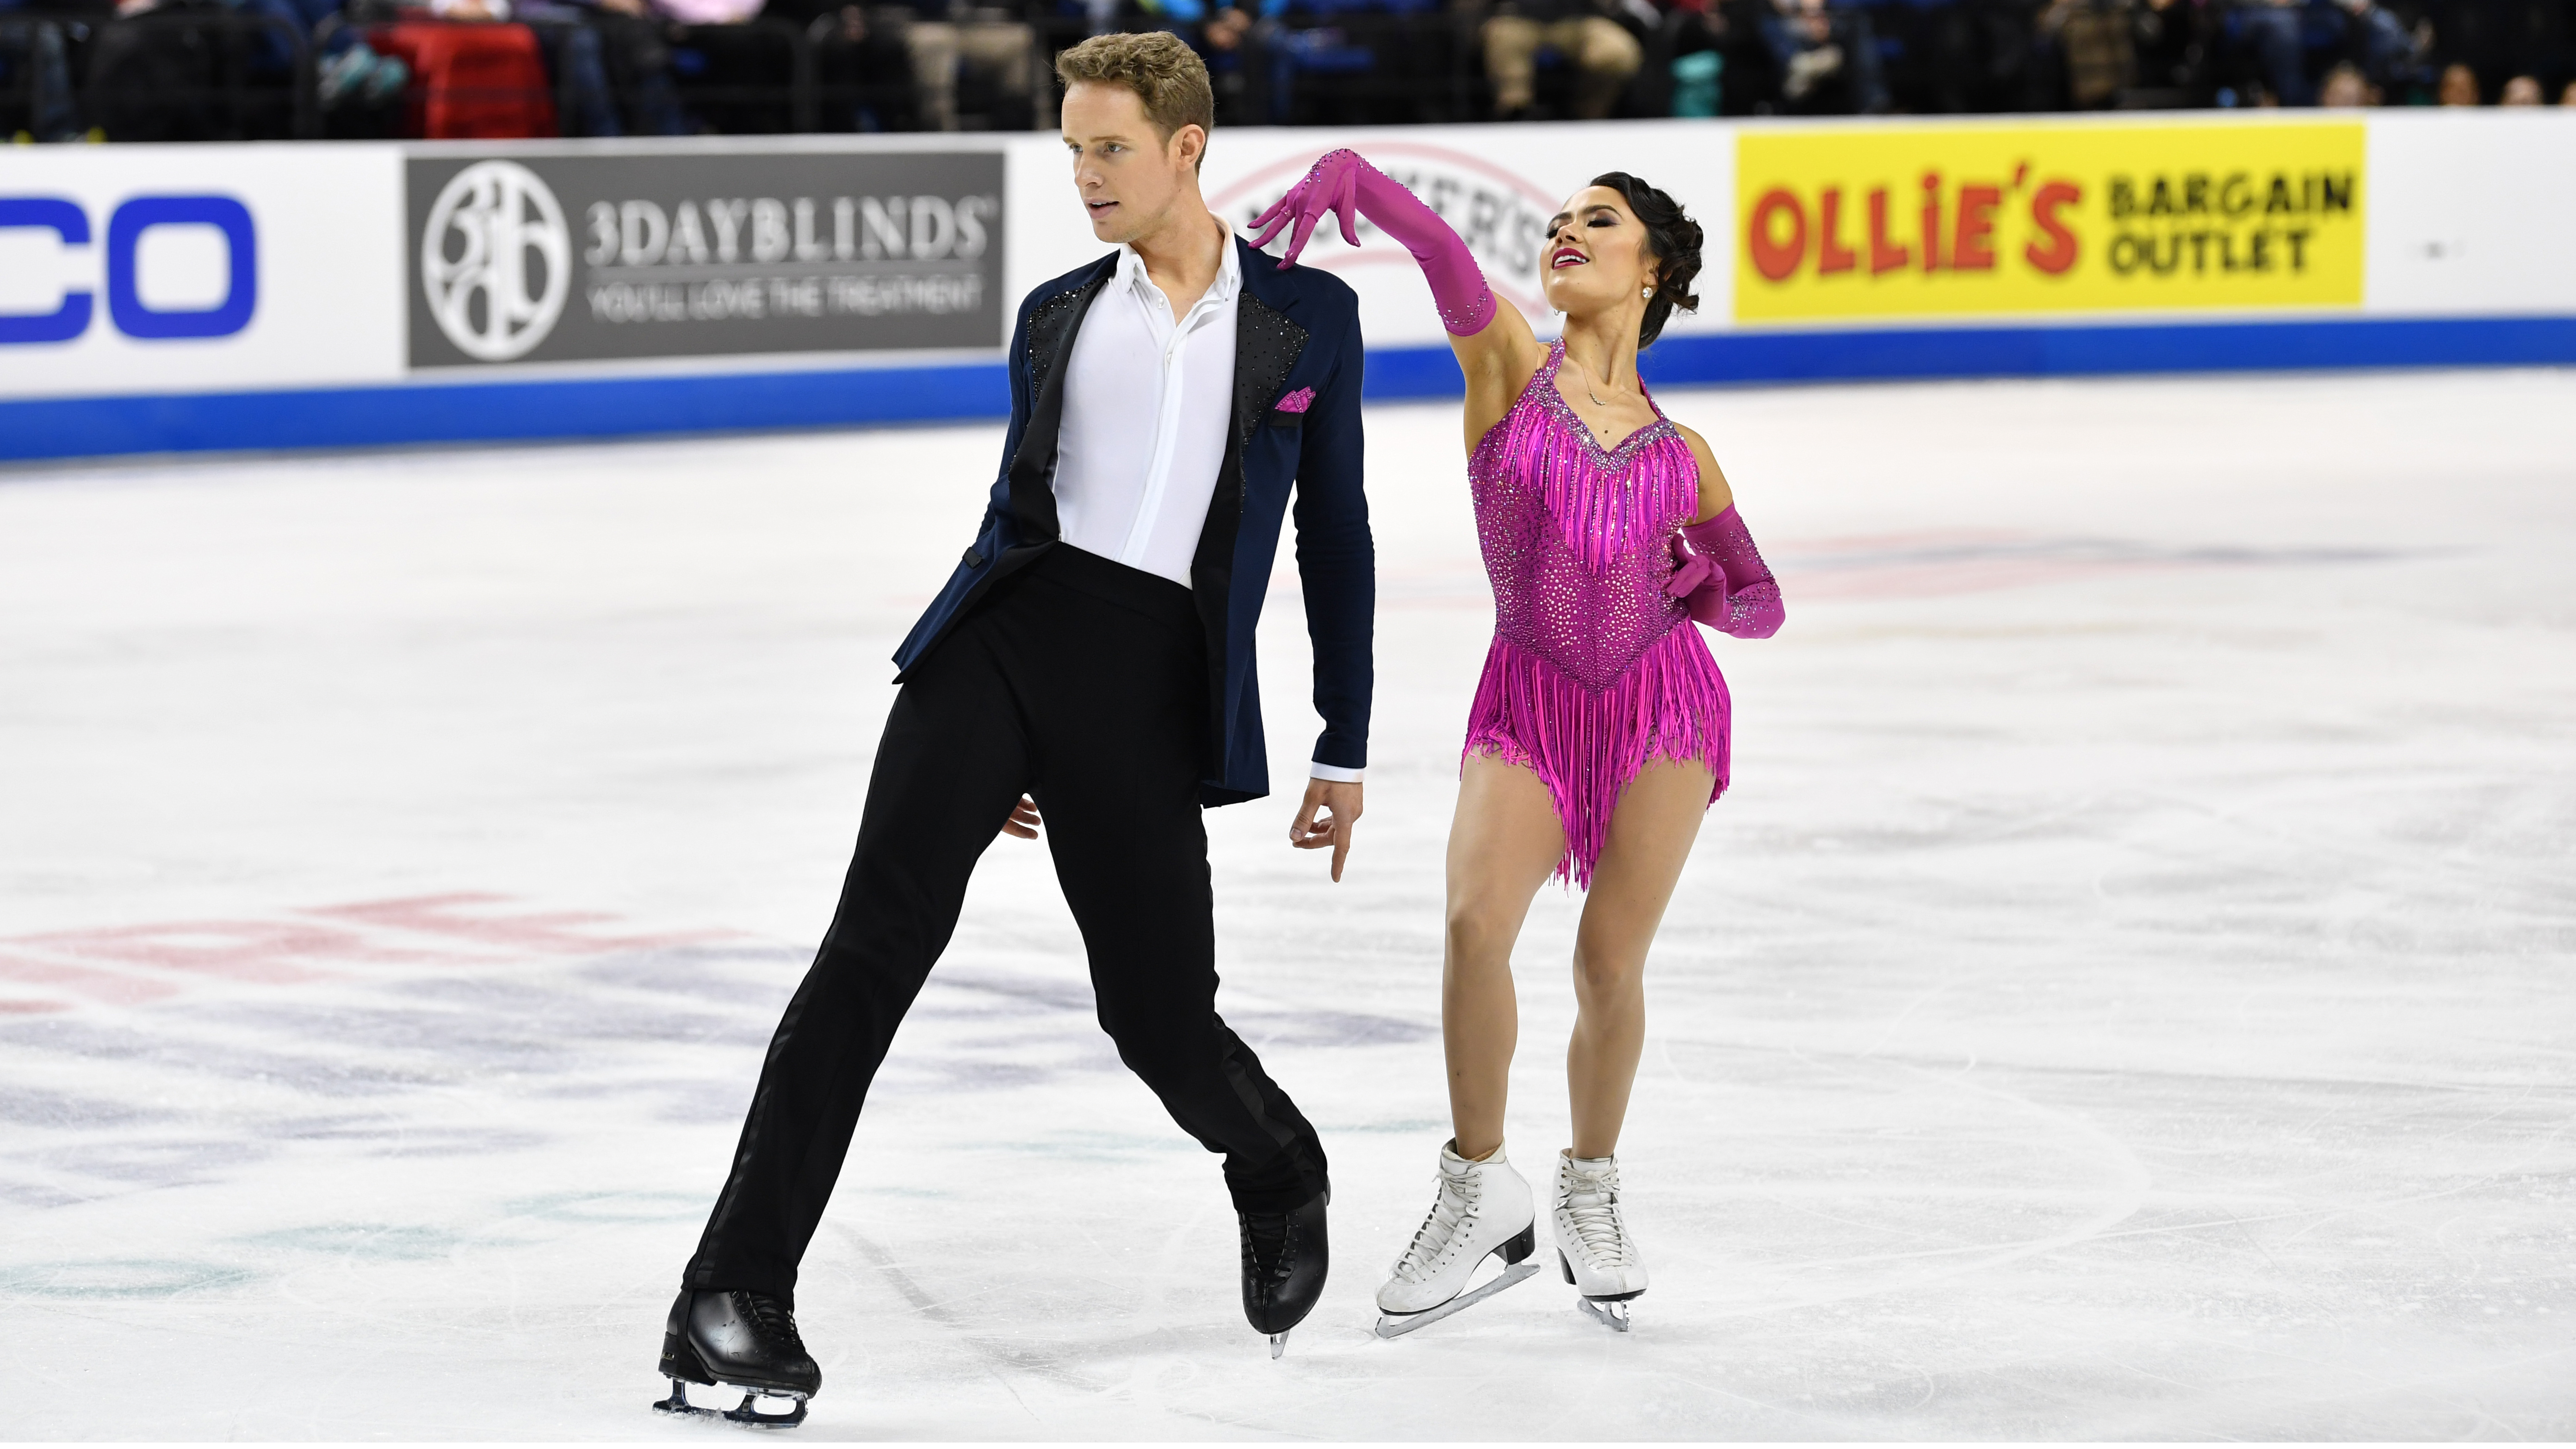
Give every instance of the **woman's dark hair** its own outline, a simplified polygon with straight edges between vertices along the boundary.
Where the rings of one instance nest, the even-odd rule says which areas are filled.
[[[1648,301],[1641,327],[1640,347],[1648,347],[1656,340],[1675,308],[1688,312],[1695,311],[1699,299],[1688,290],[1701,268],[1702,229],[1668,194],[1627,173],[1614,171],[1596,176],[1590,184],[1618,191],[1646,230],[1648,251],[1660,264],[1655,293]]]

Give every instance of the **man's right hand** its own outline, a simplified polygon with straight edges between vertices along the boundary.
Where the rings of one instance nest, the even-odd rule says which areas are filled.
[[[1003,824],[1002,833],[1009,836],[1033,840],[1039,838],[1039,828],[1042,823],[1039,811],[1030,797],[1023,796]]]

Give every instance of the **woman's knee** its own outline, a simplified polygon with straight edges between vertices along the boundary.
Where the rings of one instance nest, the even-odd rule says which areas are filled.
[[[1510,912],[1484,901],[1451,902],[1444,927],[1448,960],[1455,964],[1485,965],[1507,962],[1517,935],[1518,922]]]
[[[1574,959],[1574,983],[1580,1005],[1620,1005],[1634,998],[1641,989],[1644,962],[1634,953],[1596,948],[1588,949],[1578,943]]]

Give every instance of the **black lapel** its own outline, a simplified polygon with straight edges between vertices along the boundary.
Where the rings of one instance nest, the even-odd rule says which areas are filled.
[[[1238,450],[1261,424],[1306,345],[1308,331],[1246,289],[1240,296],[1231,442]]]
[[[1194,583],[1204,600],[1212,594],[1221,604],[1230,575],[1234,543],[1246,490],[1243,450],[1271,407],[1307,341],[1307,330],[1245,288],[1238,293],[1237,344],[1230,418],[1218,484],[1193,562]]]
[[[1060,532],[1051,478],[1058,447],[1066,376],[1076,334],[1093,300],[1117,270],[1114,254],[1080,287],[1048,298],[1032,311],[1028,329],[1028,383],[1035,402],[1008,473],[1013,512],[1023,544],[1056,540]]]
[[[1234,549],[1247,489],[1243,461],[1245,446],[1262,423],[1307,342],[1308,331],[1255,293],[1254,268],[1269,262],[1263,254],[1244,246],[1238,256],[1243,283],[1238,293],[1237,340],[1231,413],[1220,473],[1192,565],[1193,593],[1206,637],[1210,675],[1211,739],[1220,756],[1210,766],[1211,775],[1222,773],[1223,713]]]

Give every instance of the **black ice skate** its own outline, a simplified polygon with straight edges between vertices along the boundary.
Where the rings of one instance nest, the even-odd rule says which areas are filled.
[[[703,1291],[682,1290],[667,1319],[659,1370],[671,1383],[671,1397],[652,1406],[660,1411],[681,1414],[713,1414],[719,1411],[689,1403],[686,1384],[725,1385],[743,1390],[741,1403],[721,1416],[738,1423],[792,1427],[805,1421],[808,1400],[819,1391],[821,1372],[801,1342],[790,1307],[780,1296],[747,1290]],[[757,1405],[760,1398],[793,1400],[792,1412],[763,1412]]]
[[[1328,1194],[1286,1213],[1239,1212],[1244,1308],[1251,1326],[1268,1335],[1273,1359],[1281,1357],[1288,1332],[1309,1314],[1323,1291],[1329,1264],[1326,1213]]]

